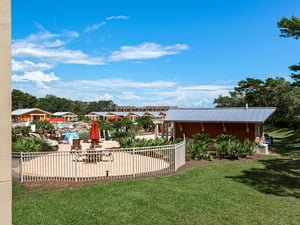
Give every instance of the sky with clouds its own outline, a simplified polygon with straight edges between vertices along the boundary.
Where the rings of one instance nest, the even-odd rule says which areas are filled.
[[[118,105],[132,105],[136,106],[155,105],[164,105],[190,107],[214,107],[213,100],[220,95],[227,95],[240,80],[250,77],[261,79],[279,76],[289,78],[288,66],[299,61],[300,41],[279,37],[279,30],[276,24],[282,17],[300,16],[300,0],[210,0],[144,0],[113,0],[109,1],[93,0],[42,0],[12,0],[12,88],[18,89],[38,97],[43,97],[48,94],[75,100],[89,101],[112,100]]]

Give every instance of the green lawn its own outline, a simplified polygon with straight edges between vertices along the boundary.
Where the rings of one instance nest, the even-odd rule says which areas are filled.
[[[289,156],[293,157],[300,158],[300,131],[298,130],[293,130],[285,128],[279,129],[272,128],[268,128],[265,132],[274,137],[274,144],[270,146],[270,149],[284,156]]]
[[[242,162],[226,162],[214,163],[186,170],[179,174],[171,176],[124,181],[118,181],[85,185],[69,190],[60,191],[54,188],[48,189],[27,189],[17,183],[13,183],[13,225],[56,225],[60,224],[73,225],[118,224],[147,224],[152,225],[156,224],[169,225],[199,224],[214,225],[222,224],[235,225],[259,224],[286,225],[299,224],[300,218],[300,160],[293,160],[289,158],[269,156],[256,161]]]

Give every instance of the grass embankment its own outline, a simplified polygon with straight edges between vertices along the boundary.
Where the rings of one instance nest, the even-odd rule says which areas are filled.
[[[118,181],[86,185],[72,189],[62,191],[54,188],[44,189],[33,189],[25,188],[17,183],[13,183],[13,225],[34,225],[38,224],[49,225],[68,225],[125,224],[158,224],[168,225],[199,224],[214,225],[223,224],[234,225],[259,224],[268,225],[281,224],[286,225],[299,224],[300,218],[300,158],[290,157],[300,150],[299,137],[298,133],[285,130],[269,131],[269,134],[273,136],[275,142],[272,148],[285,156],[268,156],[256,161],[240,162],[226,162],[214,163],[189,169],[179,174],[172,176],[124,181]]]
[[[27,189],[14,182],[13,197],[13,224],[18,225],[32,225],[39,224],[48,225],[116,224],[179,224],[228,224],[232,225],[237,224],[297,224],[300,220],[300,188],[300,160],[292,160],[276,157],[268,157],[257,161],[243,162],[215,163],[186,170],[182,173],[173,176],[126,181],[119,181],[85,185],[75,189],[61,191],[54,189]]]

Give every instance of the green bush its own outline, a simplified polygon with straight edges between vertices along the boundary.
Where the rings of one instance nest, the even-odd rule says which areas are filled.
[[[12,138],[12,152],[33,152],[50,151],[54,151],[56,150],[54,146],[52,146],[44,139],[37,137],[25,137],[17,135],[13,135]]]
[[[173,142],[166,139],[161,138],[159,139],[152,139],[148,140],[144,139],[135,139],[121,138],[119,141],[120,147],[123,148],[140,147],[156,146],[167,145],[173,144]]]
[[[209,140],[210,142],[209,135],[207,134],[194,134],[192,137],[192,139],[188,139],[187,142],[186,146],[187,150],[187,154],[189,154],[192,159],[201,160],[199,159],[204,159],[211,160],[212,158],[208,151],[209,150],[208,146]]]
[[[55,130],[55,129],[54,125],[49,122],[44,121],[40,120],[35,120],[31,123],[36,125],[36,133],[42,134],[45,131],[51,132]]]
[[[215,142],[216,144],[216,156],[220,158],[227,156],[233,159],[237,159],[241,154],[252,155],[254,151],[255,147],[256,144],[254,142],[250,142],[248,139],[243,142],[240,142],[235,136],[231,135],[228,135],[222,134],[218,136],[217,137]]]
[[[83,142],[88,142],[88,141],[90,138],[90,132],[81,132],[79,133],[79,137],[82,141],[83,139]]]

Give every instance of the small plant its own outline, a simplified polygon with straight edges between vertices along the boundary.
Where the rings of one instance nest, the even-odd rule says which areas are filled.
[[[37,137],[25,137],[18,135],[13,135],[12,138],[12,152],[30,152],[49,151],[54,151],[55,149],[55,147],[51,146],[45,139]]]
[[[31,123],[36,125],[36,133],[42,134],[44,131],[48,131],[51,132],[55,130],[54,126],[49,122],[44,121],[40,120],[35,120]]]
[[[251,155],[255,152],[255,148],[257,144],[253,142],[249,141],[249,139],[247,139],[242,143],[241,148],[241,149],[240,153],[243,153],[247,155]]]
[[[192,139],[188,139],[187,142],[187,154],[189,154],[192,159],[201,160],[199,159],[204,159],[211,160],[212,158],[208,151],[209,150],[208,146],[209,140],[210,142],[209,135],[207,134],[194,134],[192,137]]]
[[[217,135],[216,144],[216,153],[217,157],[222,158],[226,157],[227,156],[233,159],[237,159],[241,154],[248,154],[252,155],[254,153],[255,145],[257,145],[253,142],[248,141],[250,140],[245,140],[244,142],[240,142],[235,136],[231,135],[226,135],[222,134],[218,136]]]
[[[143,147],[154,146],[169,145],[174,143],[166,139],[160,138],[162,139],[152,139],[148,140],[144,139],[137,139],[121,138],[119,142],[121,148],[139,147]]]
[[[83,142],[88,142],[88,141],[90,138],[90,133],[88,132],[81,132],[80,134],[79,132],[79,137],[82,141],[83,139]]]

